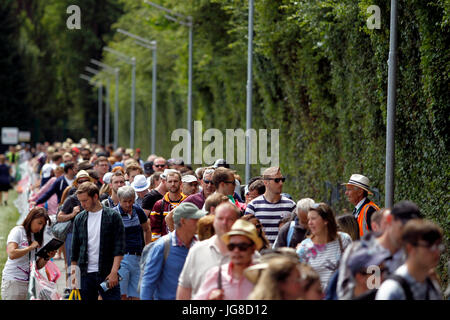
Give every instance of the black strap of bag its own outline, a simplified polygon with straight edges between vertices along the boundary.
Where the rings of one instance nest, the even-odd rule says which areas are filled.
[[[401,276],[396,274],[394,274],[389,276],[389,279],[391,279],[399,283],[401,286],[404,292],[407,301],[408,300],[415,300],[413,296],[412,292],[409,285],[407,281],[404,277]],[[428,294],[428,289],[427,292]]]

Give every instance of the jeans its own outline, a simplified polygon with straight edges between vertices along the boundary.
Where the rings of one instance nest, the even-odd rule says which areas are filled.
[[[65,243],[66,259],[67,266],[71,267],[70,266],[71,264],[71,260],[72,242],[72,237],[73,233],[71,232],[69,232],[66,237]]]
[[[115,287],[110,289],[105,292],[99,285],[106,279],[100,276],[98,272],[93,272],[91,273],[87,273],[87,275],[81,275],[81,290],[80,288],[81,299],[87,301],[91,301],[98,300],[98,295],[100,294],[103,300],[121,300],[120,291],[120,283]]]

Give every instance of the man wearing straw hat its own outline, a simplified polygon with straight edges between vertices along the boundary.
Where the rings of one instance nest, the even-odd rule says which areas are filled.
[[[244,275],[244,270],[253,264],[253,255],[255,251],[260,249],[263,244],[258,235],[257,230],[254,224],[242,219],[238,219],[233,225],[230,231],[222,236],[222,239],[227,246],[230,253],[230,262],[217,267],[214,267],[208,270],[201,286],[196,295],[192,296],[194,300],[245,300],[251,292],[254,285]]]
[[[380,209],[374,202],[367,198],[368,194],[373,195],[373,194],[370,190],[370,182],[368,178],[362,175],[358,174],[352,174],[348,183],[341,184],[346,186],[345,194],[349,202],[355,206],[353,214],[358,223],[361,237],[371,231],[371,217],[373,213]]]

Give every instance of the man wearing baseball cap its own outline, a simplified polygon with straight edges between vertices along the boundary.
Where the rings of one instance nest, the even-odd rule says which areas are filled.
[[[381,235],[376,233],[369,233],[362,238],[361,241],[355,241],[345,250],[340,263],[336,290],[339,300],[354,299],[354,289],[356,285],[356,281],[349,264],[352,256],[362,251],[366,252],[370,255],[382,255],[386,257],[382,262],[386,269],[387,276],[394,273],[397,268],[404,264],[406,257],[404,250],[402,248],[402,235],[405,224],[412,219],[422,219],[422,214],[417,205],[410,201],[405,200],[395,204],[386,216],[386,229]]]
[[[203,282],[197,293],[193,298],[195,300],[245,300],[251,292],[254,285],[244,276],[244,270],[253,264],[253,255],[255,251],[260,249],[263,244],[258,235],[257,230],[254,224],[242,219],[238,219],[233,225],[230,231],[222,236],[222,240],[226,244],[229,251],[230,262],[217,267],[215,266],[207,271]]]
[[[198,192],[198,179],[193,175],[186,174],[188,175],[182,175],[182,192],[187,196],[194,194]]]
[[[358,174],[353,174],[350,178],[348,183],[341,184],[346,186],[345,194],[349,202],[355,206],[353,214],[358,223],[359,227],[360,237],[364,236],[366,234],[372,230],[371,225],[371,217],[373,213],[380,209],[379,207],[366,196],[374,194],[370,190],[370,182],[368,178],[362,175]]]
[[[179,276],[183,267],[188,253],[190,249],[197,241],[195,235],[197,231],[197,221],[206,214],[191,203],[181,203],[174,211],[173,217],[175,225],[175,231],[161,237],[157,241],[150,250],[147,257],[142,279],[140,296],[141,300],[175,300]],[[165,242],[170,241],[169,252],[165,254]]]

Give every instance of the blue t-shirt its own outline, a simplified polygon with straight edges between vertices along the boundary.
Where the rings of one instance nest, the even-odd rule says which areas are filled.
[[[139,206],[133,205],[132,210],[131,216],[124,212],[119,203],[114,209],[119,212],[122,218],[125,229],[125,234],[126,252],[137,253],[141,253],[145,245],[145,243],[142,229],[141,224],[146,222],[148,218],[145,213]]]

